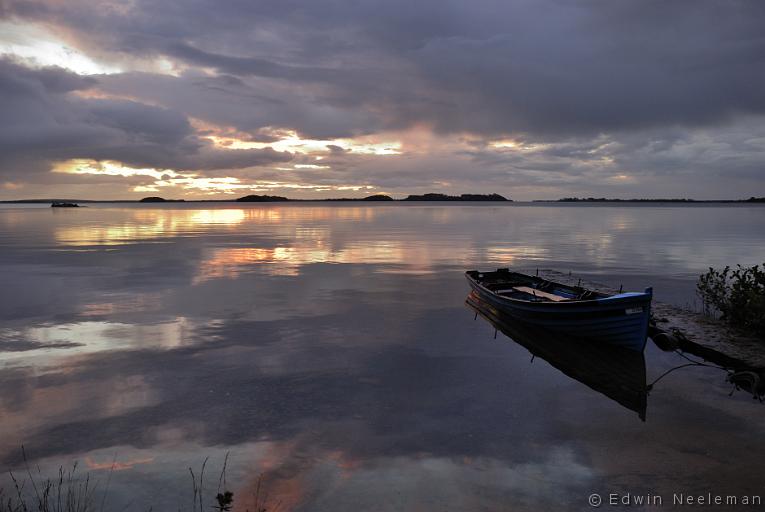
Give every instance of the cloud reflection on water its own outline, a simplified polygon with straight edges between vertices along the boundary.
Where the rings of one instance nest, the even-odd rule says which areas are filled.
[[[613,481],[650,488],[718,481],[744,490],[758,485],[754,441],[765,429],[749,401],[727,397],[728,388],[713,374],[677,378],[651,396],[651,417],[645,426],[623,409],[540,362],[530,365],[526,351],[508,341],[499,342],[461,306],[467,292],[463,269],[505,266],[570,268],[608,275],[626,271],[646,280],[651,273],[692,274],[700,262],[728,259],[761,238],[762,218],[740,209],[691,208],[694,220],[706,220],[706,226],[686,223],[689,213],[680,209],[454,206],[273,206],[195,209],[184,205],[160,207],[95,207],[66,212],[0,211],[4,249],[1,253],[3,342],[28,343],[26,351],[0,351],[0,463],[5,467],[19,464],[19,444],[51,467],[68,458],[91,457],[97,466],[117,455],[126,466],[114,491],[115,503],[131,494],[150,495],[164,488],[185,488],[187,467],[232,450],[231,481],[238,482],[237,496],[248,497],[260,471],[285,509],[440,508],[561,507],[586,494],[595,481]],[[663,354],[649,354],[649,371],[660,372],[672,363]],[[714,474],[722,465],[728,468],[719,481]],[[695,238],[702,230],[706,241],[701,247]],[[177,506],[176,496],[167,496],[167,506]]]

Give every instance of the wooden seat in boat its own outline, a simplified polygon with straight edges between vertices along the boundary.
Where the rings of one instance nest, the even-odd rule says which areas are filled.
[[[544,298],[556,302],[572,300],[570,298],[546,292],[533,288],[525,286],[515,286],[513,290],[526,293],[531,294],[537,297]]]

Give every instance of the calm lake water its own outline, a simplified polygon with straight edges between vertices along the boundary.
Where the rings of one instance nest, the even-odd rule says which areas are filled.
[[[673,493],[763,495],[765,406],[742,391],[733,393],[724,371],[703,367],[682,368],[659,381],[648,396],[645,423],[637,413],[572,378],[502,334],[464,305],[469,290],[462,273],[468,269],[551,269],[611,285],[640,290],[653,285],[657,300],[693,307],[695,278],[708,267],[765,262],[765,207],[743,205],[547,205],[306,203],[295,205],[93,205],[82,209],[0,206],[0,470],[20,468],[22,443],[31,464],[48,475],[75,462],[94,479],[109,484],[105,509],[170,510],[191,506],[190,466],[198,473],[206,457],[206,493],[214,494],[226,452],[230,453],[226,477],[240,510],[250,507],[260,474],[271,505],[281,510],[586,510],[591,492],[662,495],[666,507]],[[662,353],[650,341],[644,358],[647,382],[687,361],[675,353]]]

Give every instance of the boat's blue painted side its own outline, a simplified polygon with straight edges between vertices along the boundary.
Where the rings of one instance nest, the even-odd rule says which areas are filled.
[[[552,330],[575,336],[599,340],[643,352],[646,342],[652,292],[650,288],[642,293],[627,293],[609,297],[602,297],[589,300],[572,300],[560,302],[528,301],[499,295],[483,285],[479,279],[467,273],[467,278],[471,286],[480,297],[516,319]]]

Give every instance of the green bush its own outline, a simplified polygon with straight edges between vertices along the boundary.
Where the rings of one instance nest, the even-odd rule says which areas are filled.
[[[710,268],[708,272],[700,276],[697,285],[697,290],[702,300],[706,311],[718,311],[722,318],[732,325],[749,329],[759,336],[765,338],[765,263],[762,268],[758,265],[751,267],[743,267],[739,264],[735,270],[727,266],[721,271]]]

